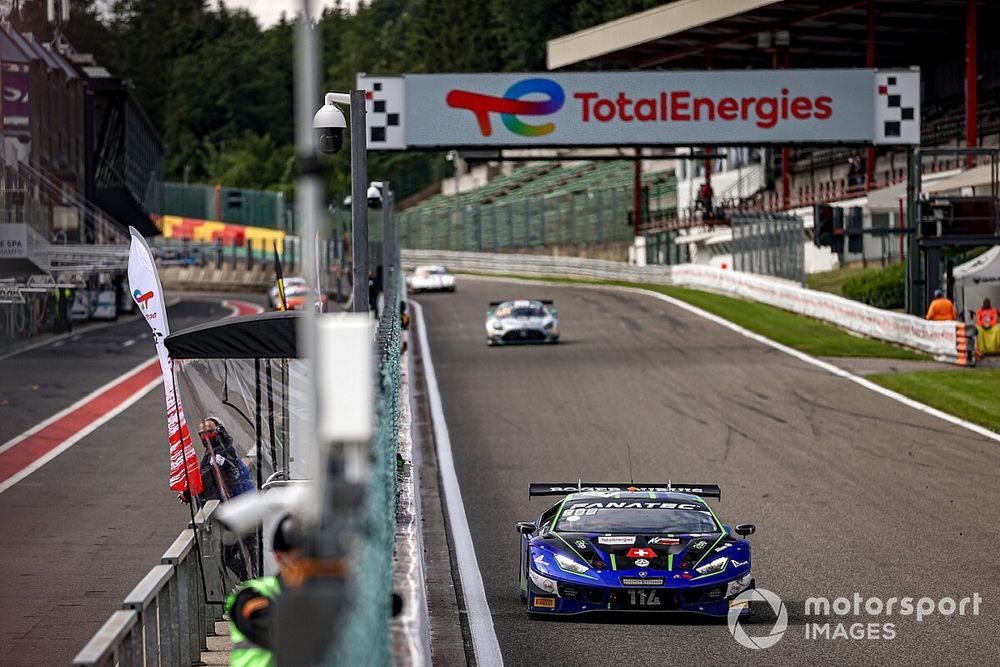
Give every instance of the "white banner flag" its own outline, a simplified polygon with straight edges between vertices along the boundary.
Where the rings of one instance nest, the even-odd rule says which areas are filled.
[[[129,257],[128,276],[133,298],[151,328],[163,378],[167,409],[167,420],[170,456],[169,488],[176,491],[189,490],[192,495],[200,494],[203,488],[197,453],[194,449],[179,397],[174,384],[170,358],[164,342],[169,330],[162,290],[152,255],[144,238],[136,229],[129,227],[132,239]]]

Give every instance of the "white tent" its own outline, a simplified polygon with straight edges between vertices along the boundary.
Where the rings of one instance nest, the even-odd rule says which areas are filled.
[[[994,308],[1000,306],[1000,246],[996,246],[972,260],[954,268],[953,273],[955,285],[956,308],[960,314],[964,314],[966,320],[974,319],[975,310],[981,306],[984,298],[989,298]]]

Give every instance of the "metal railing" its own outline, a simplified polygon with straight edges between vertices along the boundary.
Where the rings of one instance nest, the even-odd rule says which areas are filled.
[[[211,500],[196,514],[188,529],[184,530],[162,556],[160,564],[155,566],[124,599],[122,610],[115,611],[72,661],[73,665],[90,667],[184,665],[200,663],[201,650],[207,649],[207,636],[214,634],[215,622],[222,619],[221,596],[225,593],[221,574],[217,567],[204,565],[206,561],[214,561],[222,553],[221,528],[210,521],[219,501]]]

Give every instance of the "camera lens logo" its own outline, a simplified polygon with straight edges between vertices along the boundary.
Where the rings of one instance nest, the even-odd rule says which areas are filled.
[[[731,602],[727,620],[729,629],[735,640],[744,647],[755,650],[768,648],[779,642],[786,630],[788,622],[788,615],[786,607],[777,595],[765,589],[749,589],[735,597]],[[753,601],[767,602],[776,616],[776,621],[769,634],[764,636],[754,637],[749,636],[739,622],[742,611]]]
[[[503,123],[513,133],[528,137],[537,137],[547,135],[554,131],[556,125],[552,122],[536,125],[522,122],[517,116],[539,116],[552,114],[564,106],[565,94],[562,88],[552,80],[538,78],[522,80],[510,87],[501,98],[463,90],[451,90],[445,100],[450,107],[471,110],[476,117],[482,135],[487,137],[492,135],[490,113],[499,113]],[[542,94],[548,96],[548,100],[522,100],[521,98],[532,94]]]
[[[133,291],[133,296],[137,304],[141,306],[144,310],[148,310],[148,301],[153,298],[155,292],[151,291],[144,293],[137,289]]]

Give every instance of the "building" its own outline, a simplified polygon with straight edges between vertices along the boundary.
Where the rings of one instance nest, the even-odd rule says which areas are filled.
[[[670,3],[548,42],[548,69],[712,70],[812,68],[921,68],[921,148],[996,147],[1000,142],[1000,47],[985,38],[1000,29],[1000,5],[974,0],[930,0],[918,3],[901,0],[822,2],[815,0],[731,0],[724,3],[707,0]],[[691,261],[732,266],[731,231],[723,226],[702,226],[695,202],[700,188],[709,181],[723,218],[738,210],[792,212],[802,217],[811,236],[815,205],[829,204],[845,209],[845,217],[859,222],[864,233],[837,253],[807,242],[807,271],[817,271],[864,259],[895,261],[906,251],[898,228],[905,225],[904,203],[907,161],[905,148],[860,146],[719,146],[723,159],[677,161],[677,221],[671,228],[685,227],[675,241],[686,246]],[[959,155],[933,155],[922,160],[923,182],[945,192],[977,193],[992,187],[989,168]]]

